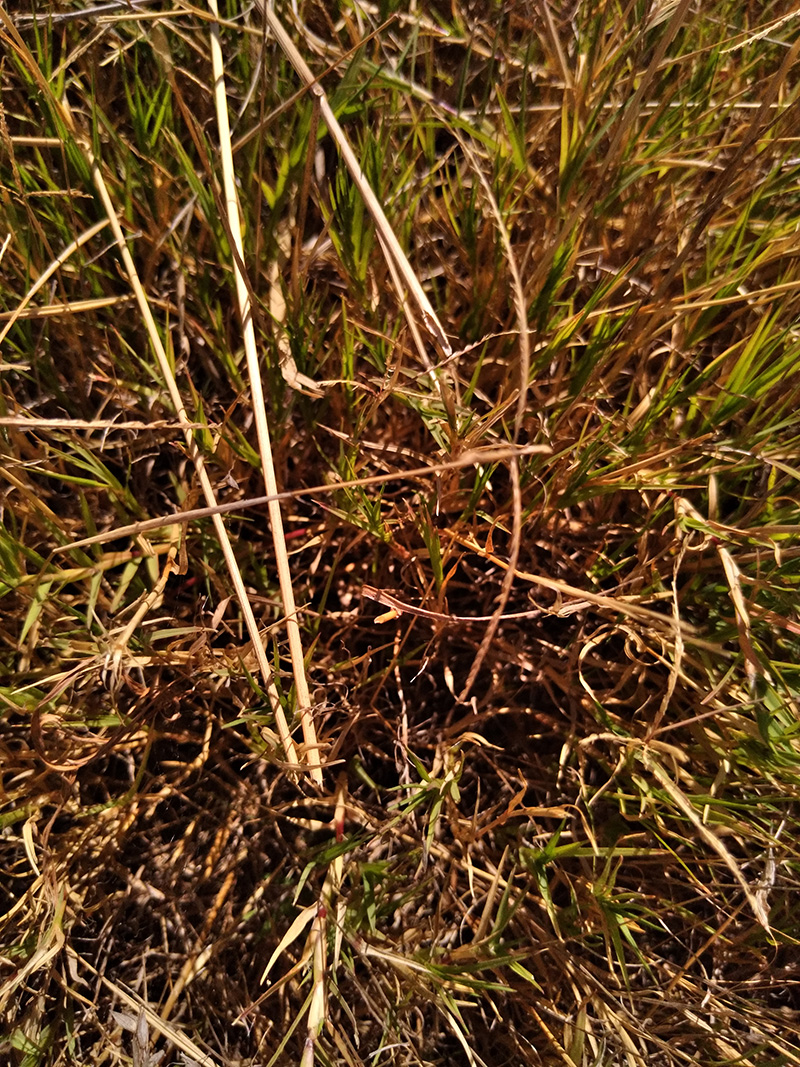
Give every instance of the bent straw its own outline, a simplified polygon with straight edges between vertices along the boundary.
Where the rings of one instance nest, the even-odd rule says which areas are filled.
[[[373,219],[380,241],[388,260],[395,265],[404,283],[420,309],[425,326],[436,342],[445,358],[452,356],[452,348],[441,324],[421,284],[415,274],[386,217],[382,207],[365,176],[358,160],[328,101],[327,96],[279,20],[270,0],[255,0],[281,48],[306,85],[318,100],[321,114]]]

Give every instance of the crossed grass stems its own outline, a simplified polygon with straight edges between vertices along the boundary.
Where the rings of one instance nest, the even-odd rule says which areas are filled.
[[[241,20],[237,11],[90,12],[85,23],[4,17],[4,300],[4,705],[6,1043],[19,1062],[154,1060],[168,1046],[197,1062],[797,1063],[795,1005],[796,575],[797,400],[795,50],[786,12],[721,4],[708,13],[683,2],[672,8],[578,10],[571,21],[548,8],[466,23],[360,6],[332,21],[317,9]],[[256,519],[222,520],[219,497],[270,497],[271,549]],[[320,154],[347,135],[355,158],[319,177]],[[168,512],[198,510],[198,483],[213,527]],[[357,599],[362,589],[381,605],[378,625]],[[303,592],[300,631],[291,585]]]

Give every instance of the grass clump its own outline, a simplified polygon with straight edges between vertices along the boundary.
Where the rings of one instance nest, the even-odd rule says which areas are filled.
[[[797,794],[800,787],[798,565],[798,177],[795,15],[778,4],[507,6],[298,5],[288,8],[136,4],[80,6],[64,1],[1,17],[0,340],[0,741],[2,745],[0,975],[3,1057],[26,1067],[74,1063],[611,1065],[798,1064]]]

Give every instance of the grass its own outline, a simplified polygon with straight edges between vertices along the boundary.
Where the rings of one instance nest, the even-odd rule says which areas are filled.
[[[25,1067],[65,1064],[368,1065],[788,1065],[800,1063],[797,891],[800,872],[800,620],[797,613],[800,372],[796,11],[782,4],[422,5],[240,6],[79,5],[63,0],[0,16],[0,245],[0,745],[0,1004],[3,1060]]]

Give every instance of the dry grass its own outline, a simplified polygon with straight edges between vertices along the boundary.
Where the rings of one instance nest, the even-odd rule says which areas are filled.
[[[79,6],[54,0],[10,17],[1,7],[0,212],[0,595],[0,827],[0,1057],[21,1067],[174,1063],[607,1067],[800,1064],[798,912],[800,764],[798,570],[800,215],[796,12],[787,4],[370,5],[299,5],[267,12],[225,3],[218,34],[226,83],[212,74],[213,11],[182,2]],[[377,198],[365,207],[359,170]]]

